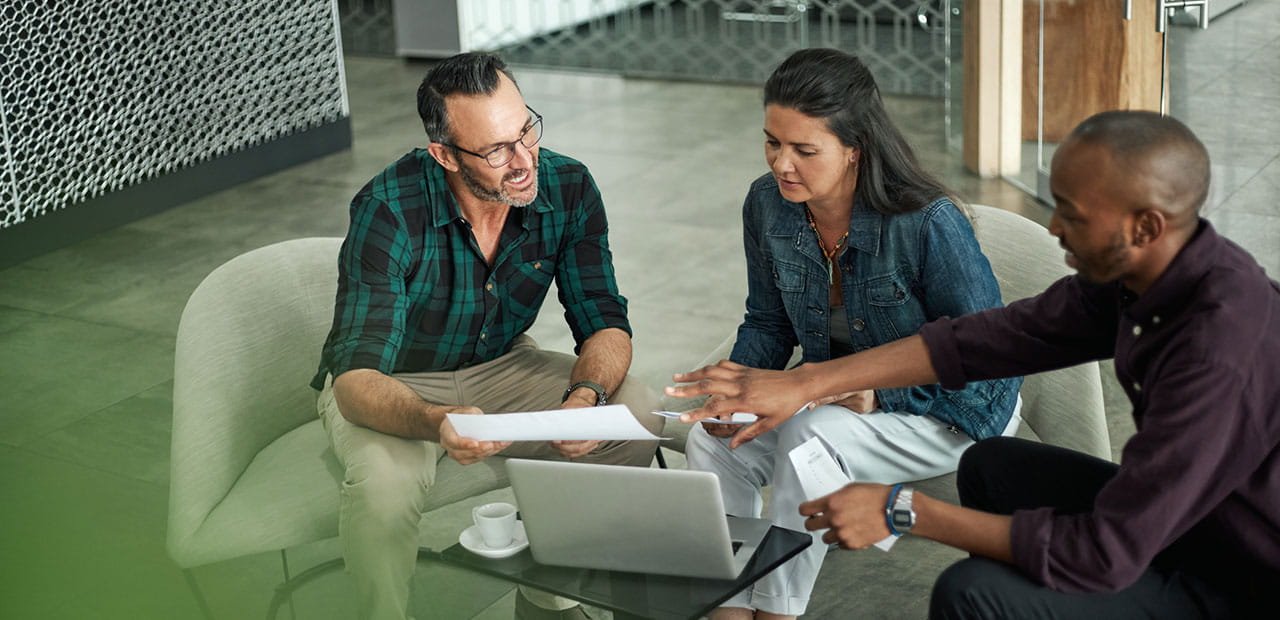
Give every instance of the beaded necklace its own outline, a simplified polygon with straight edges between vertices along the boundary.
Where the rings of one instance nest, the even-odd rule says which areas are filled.
[[[830,284],[834,285],[836,282],[835,278],[836,268],[835,261],[838,254],[847,241],[849,234],[847,230],[836,242],[830,251],[827,250],[823,242],[815,221],[810,210],[806,204],[805,211],[809,225],[815,236],[820,249],[826,260]]]

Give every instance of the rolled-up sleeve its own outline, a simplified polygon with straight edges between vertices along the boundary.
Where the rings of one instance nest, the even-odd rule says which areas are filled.
[[[600,194],[592,178],[583,171],[577,203],[572,209],[575,215],[569,224],[569,230],[561,260],[557,263],[556,280],[559,299],[565,310],[565,317],[575,340],[575,354],[579,351],[586,339],[596,332],[608,328],[617,328],[632,334],[627,317],[627,300],[619,292],[608,241],[608,222]]]
[[[406,293],[405,275],[412,262],[412,249],[404,221],[383,202],[363,194],[356,197],[351,208],[351,230],[340,251],[338,261],[338,285],[333,322],[323,355],[321,373],[316,379],[322,383],[325,371],[336,377],[349,370],[364,368],[375,369],[387,374],[393,372],[398,354],[405,340],[405,328],[410,301]]]

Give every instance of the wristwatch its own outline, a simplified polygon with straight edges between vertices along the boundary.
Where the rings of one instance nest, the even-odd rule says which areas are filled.
[[[912,508],[913,490],[909,487],[898,485],[901,487],[897,492],[891,503],[887,516],[891,532],[896,536],[910,532],[916,519],[916,514]]]
[[[596,392],[597,396],[595,406],[601,406],[607,404],[607,394],[603,387],[599,384],[591,381],[580,381],[573,384],[567,388],[562,397],[562,402],[568,399],[571,393],[579,388],[586,387]]]

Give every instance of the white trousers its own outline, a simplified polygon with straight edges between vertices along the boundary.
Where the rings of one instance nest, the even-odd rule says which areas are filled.
[[[761,488],[772,483],[772,500],[764,517],[779,527],[804,532],[804,520],[797,508],[806,498],[788,454],[791,450],[815,436],[819,438],[840,467],[853,481],[892,484],[934,477],[954,471],[964,450],[974,443],[969,436],[932,417],[895,412],[857,414],[844,407],[828,405],[797,414],[781,426],[732,451],[728,440],[711,436],[698,423],[689,433],[686,457],[689,468],[717,473],[726,512],[734,516],[760,517],[763,507]],[[724,603],[726,607],[748,608],[783,615],[798,615],[804,613],[828,547],[821,539],[822,531],[817,531],[812,546]],[[1020,397],[1004,435],[1012,435],[1020,422]]]

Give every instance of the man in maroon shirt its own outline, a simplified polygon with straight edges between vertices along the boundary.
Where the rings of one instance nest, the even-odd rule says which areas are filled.
[[[1054,157],[1050,184],[1057,204],[1048,232],[1059,238],[1075,275],[1058,281],[1040,295],[1001,308],[926,325],[917,335],[851,356],[785,371],[762,371],[726,362],[674,377],[685,385],[666,389],[673,396],[712,395],[706,405],[683,416],[685,422],[736,410],[757,412],[761,419],[737,433],[735,447],[778,425],[808,401],[827,402],[846,392],[934,383],[955,389],[970,381],[1029,374],[1114,356],[1117,375],[1132,403],[1137,432],[1125,445],[1120,465],[1044,444],[1000,437],[978,443],[966,453],[957,475],[962,508],[902,487],[856,483],[800,507],[810,530],[828,529],[823,539],[854,550],[906,530],[970,552],[972,556],[944,572],[933,589],[932,618],[1124,617],[1195,618],[1275,614],[1280,580],[1280,289],[1245,251],[1221,236],[1199,215],[1209,184],[1209,160],[1204,146],[1181,122],[1149,112],[1107,112],[1088,119],[1073,131]]]

